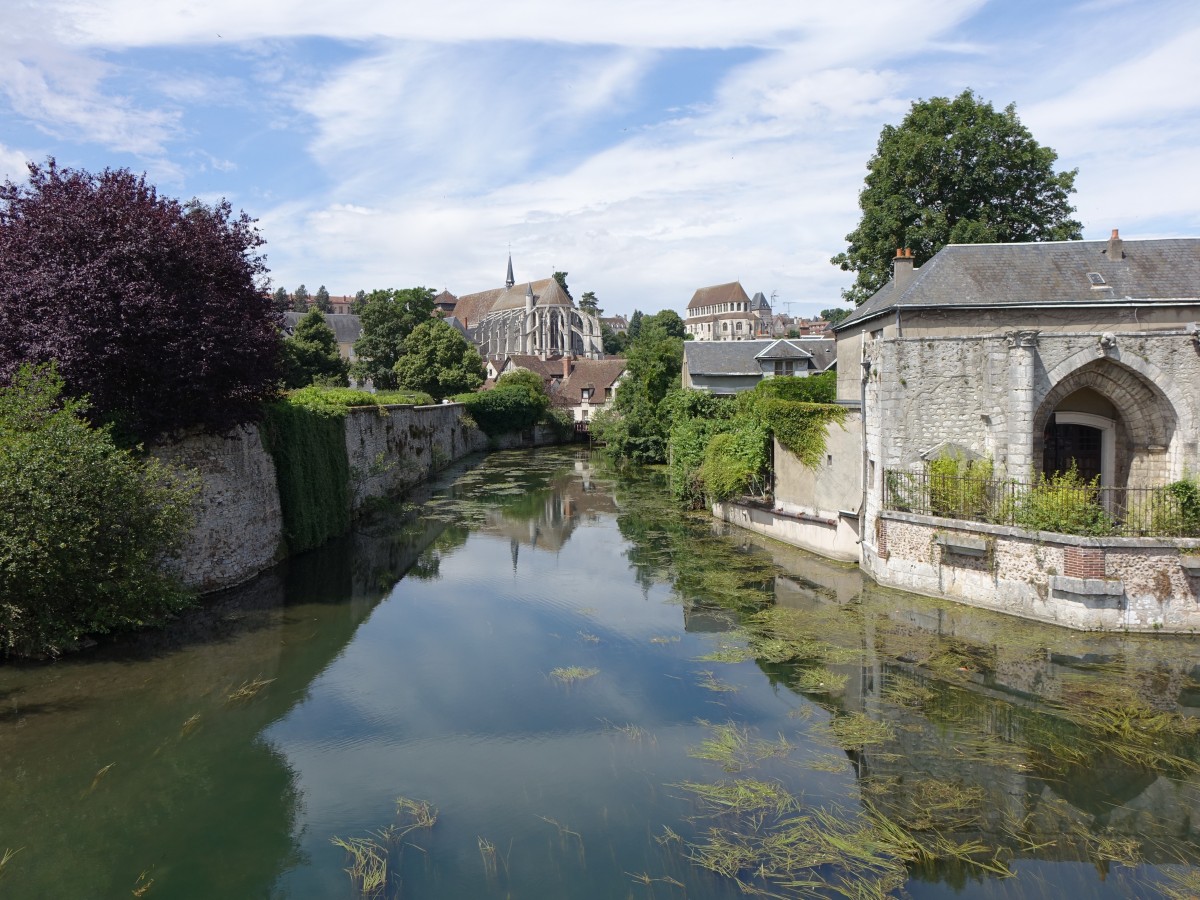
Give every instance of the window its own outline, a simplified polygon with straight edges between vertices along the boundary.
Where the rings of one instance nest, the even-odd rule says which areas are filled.
[[[739,332],[743,330],[743,322],[741,321],[737,321],[736,326],[736,330],[739,331]]]
[[[581,398],[584,403],[589,402],[593,391],[589,388],[582,388],[581,391]]]
[[[794,373],[794,362],[791,360],[774,360],[774,373],[776,377],[787,376],[792,376]]]
[[[588,421],[589,417],[589,410],[585,408],[581,412],[581,421]]]

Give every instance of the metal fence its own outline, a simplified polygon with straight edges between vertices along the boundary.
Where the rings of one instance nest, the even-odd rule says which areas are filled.
[[[1200,537],[1200,486],[1189,479],[1154,488],[1110,488],[1068,477],[1052,477],[1033,483],[974,476],[888,470],[884,472],[884,509],[1068,534],[1163,537]]]

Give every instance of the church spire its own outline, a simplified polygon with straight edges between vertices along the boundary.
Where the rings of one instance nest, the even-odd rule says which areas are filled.
[[[511,254],[510,251],[508,258],[507,275],[505,285],[506,289],[510,289],[514,286],[515,282],[512,265]]]

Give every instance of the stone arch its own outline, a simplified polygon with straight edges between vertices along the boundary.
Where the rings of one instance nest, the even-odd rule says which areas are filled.
[[[1097,356],[1093,351],[1084,363],[1055,380],[1040,402],[1032,422],[1034,460],[1041,460],[1044,449],[1043,437],[1050,417],[1067,397],[1082,389],[1094,390],[1108,400],[1119,414],[1113,432],[1116,442],[1113,486],[1145,486],[1170,476],[1168,451],[1180,425],[1180,409],[1159,386],[1129,365],[1108,355]],[[1065,366],[1059,366],[1051,375],[1058,373]]]

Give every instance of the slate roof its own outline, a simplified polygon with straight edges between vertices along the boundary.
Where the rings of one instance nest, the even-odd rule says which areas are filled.
[[[914,272],[908,286],[897,295],[891,281],[836,327],[837,331],[897,308],[952,308],[1111,302],[1117,304],[1133,300],[1200,299],[1200,238],[1169,239],[1121,241],[1121,258],[1109,258],[1109,241],[1077,241],[1005,244],[949,245]],[[1097,274],[1103,283],[1094,285],[1089,273]]]
[[[758,312],[765,311],[770,311],[770,305],[761,291],[755,293],[750,302],[750,310]]]
[[[502,292],[492,305],[492,311],[499,311],[511,309],[524,309],[527,292],[531,286],[534,296],[534,305],[538,307],[553,306],[572,306],[571,299],[563,292],[556,279],[550,278],[528,283],[520,283]]]
[[[687,310],[705,307],[719,303],[734,302],[749,302],[749,298],[740,282],[734,282],[701,288],[696,291],[688,305]]]
[[[333,330],[338,343],[354,343],[361,334],[361,322],[359,316],[351,314],[331,314],[325,314],[325,321]],[[287,310],[284,314],[284,332],[289,335],[294,333],[296,325],[305,314]]]
[[[762,376],[761,359],[811,358],[811,354],[796,345],[798,341],[781,339],[777,340],[736,341],[688,341],[684,343],[684,351],[689,373],[693,376],[700,375],[747,375]]]

